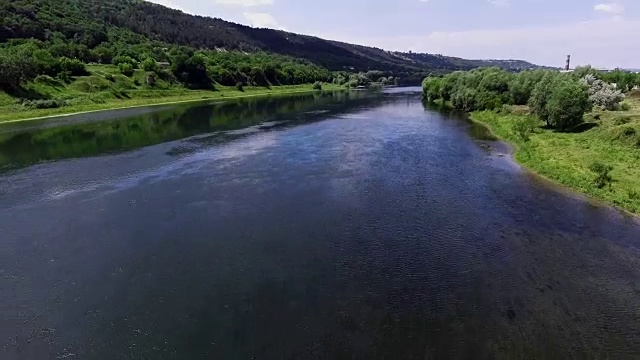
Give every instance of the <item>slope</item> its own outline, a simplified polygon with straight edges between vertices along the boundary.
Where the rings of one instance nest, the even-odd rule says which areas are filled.
[[[376,48],[350,44],[276,30],[254,28],[214,18],[191,15],[159,5],[139,0],[0,0],[0,42],[21,38],[49,39],[57,33],[63,34],[66,38],[79,40],[90,49],[117,35],[119,40],[134,41],[140,36],[165,43],[199,48],[237,50],[252,52],[260,50],[305,59],[331,70],[364,71],[375,69],[389,71],[402,76],[418,72],[438,70],[446,71],[496,65],[508,69],[518,70],[538,67],[523,61],[495,61],[467,60],[438,55],[391,52]]]

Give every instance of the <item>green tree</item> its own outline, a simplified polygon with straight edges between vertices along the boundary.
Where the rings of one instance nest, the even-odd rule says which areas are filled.
[[[573,79],[566,78],[557,81],[551,91],[546,106],[546,110],[549,124],[558,130],[565,131],[570,129],[583,122],[584,113],[588,110],[590,106],[588,92],[584,85]]]
[[[432,77],[426,77],[422,84],[423,90],[423,94],[427,101],[432,102],[441,98],[441,91],[443,80],[442,78]]]
[[[548,109],[547,104],[548,104],[552,89],[554,88],[558,76],[551,72],[547,72],[536,85],[533,90],[528,104],[531,109],[532,113],[536,115],[540,119],[550,125]]]
[[[37,70],[32,57],[24,51],[20,50],[16,51],[6,51],[0,52],[0,83],[6,86],[15,87],[19,86],[21,82],[31,80],[35,78],[37,74]]]

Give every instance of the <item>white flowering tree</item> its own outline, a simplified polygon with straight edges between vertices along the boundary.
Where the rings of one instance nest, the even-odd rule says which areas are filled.
[[[582,82],[589,87],[588,92],[590,102],[595,106],[608,110],[613,110],[617,109],[620,103],[625,99],[625,95],[613,85],[598,79],[593,74],[588,74],[582,78]]]

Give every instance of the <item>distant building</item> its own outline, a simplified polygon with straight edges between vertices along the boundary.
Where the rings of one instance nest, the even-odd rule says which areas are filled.
[[[562,73],[569,73],[574,71],[570,68],[571,59],[571,55],[567,55],[567,57],[564,69],[559,71]]]

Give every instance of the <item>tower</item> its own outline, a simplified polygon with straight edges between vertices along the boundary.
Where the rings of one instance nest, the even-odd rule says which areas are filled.
[[[565,70],[568,71],[570,70],[570,63],[571,55],[567,55],[566,65],[565,66]]]

